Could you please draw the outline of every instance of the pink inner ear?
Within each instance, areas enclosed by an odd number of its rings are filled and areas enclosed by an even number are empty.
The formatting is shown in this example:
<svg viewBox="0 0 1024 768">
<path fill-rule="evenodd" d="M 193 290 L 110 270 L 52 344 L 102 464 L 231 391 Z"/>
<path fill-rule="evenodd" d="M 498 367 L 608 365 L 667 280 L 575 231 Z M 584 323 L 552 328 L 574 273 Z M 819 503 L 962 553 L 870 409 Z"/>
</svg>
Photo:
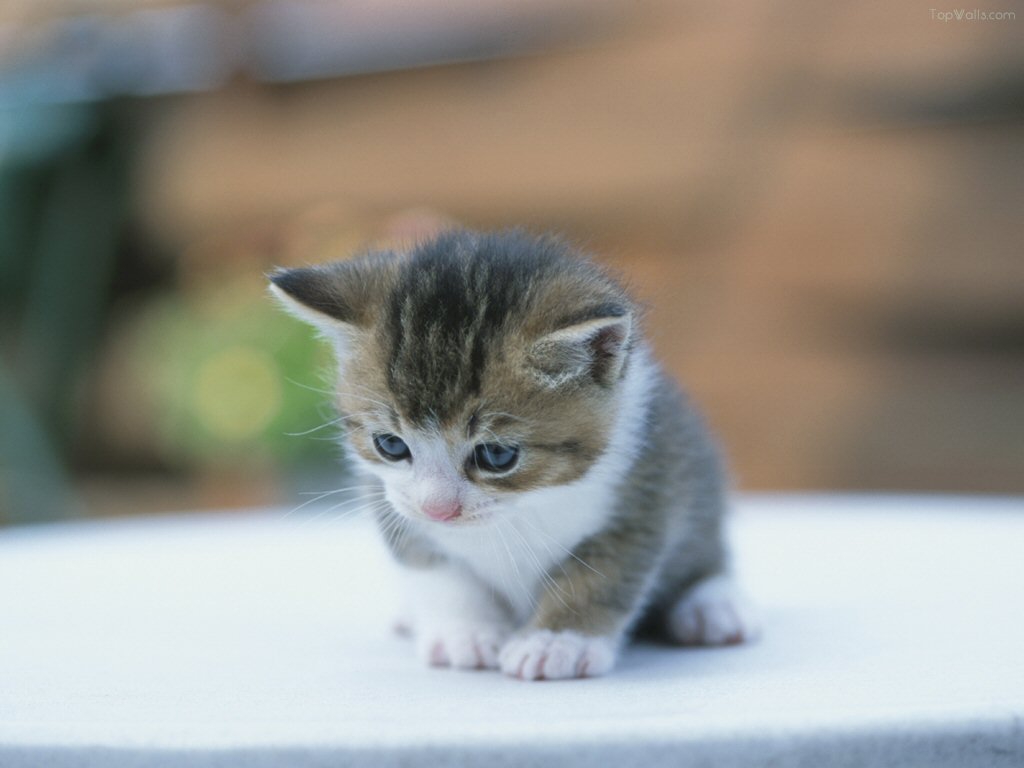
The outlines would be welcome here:
<svg viewBox="0 0 1024 768">
<path fill-rule="evenodd" d="M 630 333 L 631 320 L 629 315 L 594 319 L 557 331 L 538 340 L 531 349 L 531 363 L 554 385 L 590 374 L 596 381 L 606 384 L 617 378 L 622 368 L 624 349 Z"/>
<path fill-rule="evenodd" d="M 591 341 L 592 350 L 596 357 L 604 357 L 617 355 L 626 339 L 626 330 L 624 326 L 620 324 L 614 324 L 600 328 Z"/>
<path fill-rule="evenodd" d="M 594 376 L 598 381 L 609 382 L 616 377 L 621 369 L 621 359 L 623 355 L 623 348 L 627 339 L 629 324 L 622 322 L 615 322 L 600 328 L 589 340 L 589 346 L 592 357 L 592 371 Z"/>
</svg>

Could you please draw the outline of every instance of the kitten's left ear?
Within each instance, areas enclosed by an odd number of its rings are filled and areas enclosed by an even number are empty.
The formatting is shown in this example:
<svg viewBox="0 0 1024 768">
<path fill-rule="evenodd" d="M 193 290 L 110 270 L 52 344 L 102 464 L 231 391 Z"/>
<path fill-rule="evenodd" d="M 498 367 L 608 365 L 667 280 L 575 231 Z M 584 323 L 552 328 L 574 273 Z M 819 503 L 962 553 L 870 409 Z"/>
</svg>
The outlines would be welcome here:
<svg viewBox="0 0 1024 768">
<path fill-rule="evenodd" d="M 368 323 L 368 307 L 380 291 L 385 262 L 384 256 L 373 259 L 368 258 L 346 262 L 337 262 L 319 266 L 277 270 L 269 275 L 271 292 L 290 313 L 313 326 L 334 345 L 339 361 L 345 358 L 356 332 Z"/>
<path fill-rule="evenodd" d="M 360 286 L 345 286 L 354 281 L 355 275 L 346 275 L 350 270 L 343 269 L 343 263 L 320 266 L 287 269 L 279 268 L 268 275 L 271 293 L 291 312 L 300 318 L 314 325 L 338 323 L 356 324 L 358 317 L 358 304 L 352 300 L 352 289 Z"/>
<path fill-rule="evenodd" d="M 632 316 L 627 311 L 620 315 L 593 318 L 568 326 L 543 336 L 532 345 L 529 352 L 529 361 L 543 381 L 550 386 L 557 386 L 588 377 L 600 384 L 607 386 L 615 382 L 621 373 L 625 359 L 631 345 Z"/>
</svg>

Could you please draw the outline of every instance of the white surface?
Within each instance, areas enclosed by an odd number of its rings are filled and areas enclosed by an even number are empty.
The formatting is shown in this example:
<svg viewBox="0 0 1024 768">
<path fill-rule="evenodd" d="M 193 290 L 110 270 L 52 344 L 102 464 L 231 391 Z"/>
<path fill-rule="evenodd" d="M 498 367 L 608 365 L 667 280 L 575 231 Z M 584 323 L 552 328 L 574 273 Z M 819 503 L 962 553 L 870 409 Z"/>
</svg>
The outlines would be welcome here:
<svg viewBox="0 0 1024 768">
<path fill-rule="evenodd" d="M 58 525 L 0 531 L 0 766 L 439 765 L 673 765 L 1024 765 L 1024 499 L 849 497 L 760 497 L 741 500 L 734 523 L 737 559 L 745 584 L 764 610 L 765 636 L 754 646 L 714 650 L 635 647 L 607 679 L 527 684 L 489 672 L 457 672 L 421 668 L 407 641 L 390 634 L 394 574 L 372 530 L 365 523 L 331 523 L 275 513 L 210 515 Z"/>
</svg>

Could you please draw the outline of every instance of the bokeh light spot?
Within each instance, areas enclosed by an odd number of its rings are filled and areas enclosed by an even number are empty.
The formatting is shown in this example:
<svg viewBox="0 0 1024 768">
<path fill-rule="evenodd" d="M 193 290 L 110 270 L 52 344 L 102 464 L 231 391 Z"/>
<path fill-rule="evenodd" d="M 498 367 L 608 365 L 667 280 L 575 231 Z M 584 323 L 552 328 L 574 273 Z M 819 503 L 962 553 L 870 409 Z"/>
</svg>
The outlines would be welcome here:
<svg viewBox="0 0 1024 768">
<path fill-rule="evenodd" d="M 278 366 L 269 354 L 259 349 L 243 346 L 228 347 L 202 364 L 197 373 L 193 401 L 197 417 L 203 427 L 220 440 L 231 442 L 243 441 L 260 435 L 281 409 L 282 396 Z"/>
</svg>

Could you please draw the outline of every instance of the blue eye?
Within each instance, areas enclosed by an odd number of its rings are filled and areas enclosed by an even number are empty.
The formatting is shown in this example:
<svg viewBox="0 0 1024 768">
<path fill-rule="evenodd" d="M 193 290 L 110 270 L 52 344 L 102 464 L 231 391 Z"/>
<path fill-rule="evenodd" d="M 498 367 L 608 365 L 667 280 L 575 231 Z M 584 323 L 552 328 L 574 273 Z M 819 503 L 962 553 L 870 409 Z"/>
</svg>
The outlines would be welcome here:
<svg viewBox="0 0 1024 768">
<path fill-rule="evenodd" d="M 474 462 L 477 468 L 491 472 L 502 472 L 511 469 L 518 459 L 519 451 L 518 447 L 494 443 L 484 443 L 477 445 L 474 449 Z"/>
<path fill-rule="evenodd" d="M 399 461 L 410 458 L 411 454 L 407 445 L 401 438 L 393 434 L 386 433 L 382 434 L 374 435 L 373 440 L 374 445 L 378 453 L 384 458 L 390 461 Z"/>
</svg>

